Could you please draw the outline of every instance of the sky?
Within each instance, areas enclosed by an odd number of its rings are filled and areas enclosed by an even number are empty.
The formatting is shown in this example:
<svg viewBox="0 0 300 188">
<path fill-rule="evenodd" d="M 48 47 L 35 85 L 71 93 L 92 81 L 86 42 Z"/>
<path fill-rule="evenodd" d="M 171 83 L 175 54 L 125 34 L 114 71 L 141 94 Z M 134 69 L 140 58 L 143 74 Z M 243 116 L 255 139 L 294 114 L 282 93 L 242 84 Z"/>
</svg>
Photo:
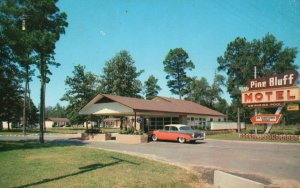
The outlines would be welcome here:
<svg viewBox="0 0 300 188">
<path fill-rule="evenodd" d="M 299 52 L 294 64 L 300 65 L 300 0 L 142 0 L 61 0 L 56 4 L 62 12 L 66 12 L 69 25 L 65 33 L 56 44 L 55 59 L 62 65 L 57 68 L 51 67 L 52 75 L 46 89 L 46 106 L 53 106 L 57 103 L 68 105 L 60 100 L 66 90 L 64 82 L 67 76 L 71 76 L 75 65 L 81 64 L 86 66 L 86 70 L 98 75 L 102 75 L 105 62 L 122 50 L 128 50 L 134 60 L 138 70 L 145 70 L 139 78 L 143 83 L 151 74 L 159 79 L 158 83 L 162 89 L 159 93 L 160 96 L 173 97 L 178 97 L 171 94 L 167 85 L 166 74 L 163 70 L 163 61 L 170 49 L 183 48 L 189 55 L 190 60 L 194 63 L 195 69 L 186 73 L 190 76 L 205 77 L 211 85 L 215 73 L 226 74 L 218 71 L 217 57 L 223 55 L 228 43 L 232 41 L 237 37 L 244 37 L 249 41 L 262 38 L 268 33 L 272 34 L 287 47 L 297 47 Z M 38 79 L 34 78 L 31 84 L 31 93 L 34 103 L 38 106 L 40 84 Z M 224 92 L 223 97 L 230 101 L 226 88 L 223 88 Z"/>
</svg>

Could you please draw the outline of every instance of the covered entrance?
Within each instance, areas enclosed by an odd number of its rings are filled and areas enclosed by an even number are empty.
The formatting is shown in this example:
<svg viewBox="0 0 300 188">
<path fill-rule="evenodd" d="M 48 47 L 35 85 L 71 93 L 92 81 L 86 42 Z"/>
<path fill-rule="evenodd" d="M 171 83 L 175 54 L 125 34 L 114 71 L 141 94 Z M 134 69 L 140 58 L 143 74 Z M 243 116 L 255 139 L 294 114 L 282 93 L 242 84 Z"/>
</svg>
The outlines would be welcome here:
<svg viewBox="0 0 300 188">
<path fill-rule="evenodd" d="M 78 112 L 80 114 L 84 115 L 107 116 L 116 118 L 120 118 L 120 128 L 127 127 L 132 127 L 136 130 L 141 130 L 147 132 L 154 129 L 163 129 L 164 125 L 171 124 L 187 124 L 188 121 L 187 116 L 192 114 L 193 115 L 208 115 L 218 117 L 222 117 L 225 115 L 218 112 L 205 107 L 195 103 L 188 101 L 168 98 L 164 97 L 156 97 L 151 100 L 133 98 L 104 94 L 99 94 Z"/>
</svg>

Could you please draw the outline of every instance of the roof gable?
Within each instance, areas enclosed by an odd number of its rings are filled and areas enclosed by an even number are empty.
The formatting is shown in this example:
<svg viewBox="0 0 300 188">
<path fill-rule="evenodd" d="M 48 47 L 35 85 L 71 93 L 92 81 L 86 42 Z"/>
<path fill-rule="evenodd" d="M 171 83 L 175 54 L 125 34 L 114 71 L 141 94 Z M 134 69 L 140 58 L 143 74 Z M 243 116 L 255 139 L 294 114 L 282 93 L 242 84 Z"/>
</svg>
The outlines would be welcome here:
<svg viewBox="0 0 300 188">
<path fill-rule="evenodd" d="M 224 114 L 190 101 L 175 99 L 164 97 L 155 97 L 154 99 L 150 100 L 133 98 L 113 95 L 105 94 L 100 94 L 101 97 L 96 100 L 94 100 L 94 103 L 98 103 L 95 101 L 101 101 L 102 98 L 106 98 L 105 100 L 118 102 L 119 103 L 136 111 L 147 111 L 168 112 L 174 113 L 191 114 L 201 115 L 218 116 L 224 116 Z"/>
</svg>

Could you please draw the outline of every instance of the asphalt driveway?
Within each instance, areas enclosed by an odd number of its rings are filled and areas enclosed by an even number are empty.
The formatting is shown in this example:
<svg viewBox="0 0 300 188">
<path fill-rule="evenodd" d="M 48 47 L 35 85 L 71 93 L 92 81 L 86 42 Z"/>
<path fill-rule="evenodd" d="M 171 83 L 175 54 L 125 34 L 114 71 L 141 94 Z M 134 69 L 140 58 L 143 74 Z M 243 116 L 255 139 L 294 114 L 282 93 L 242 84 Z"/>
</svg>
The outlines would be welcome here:
<svg viewBox="0 0 300 188">
<path fill-rule="evenodd" d="M 272 187 L 300 187 L 300 144 L 269 143 L 253 142 L 225 141 L 217 140 L 207 140 L 193 144 L 181 144 L 173 142 L 152 142 L 145 144 L 134 145 L 124 144 L 118 144 L 113 141 L 101 142 L 97 142 L 81 141 L 77 139 L 75 135 L 55 135 L 47 136 L 45 140 L 62 142 L 117 151 L 131 154 L 140 155 L 149 158 L 179 165 L 198 171 L 211 183 L 213 170 L 218 169 L 236 174 L 267 184 L 272 184 Z M 0 140 L 15 139 L 24 139 L 24 137 L 14 137 L 0 136 Z M 26 136 L 25 139 L 36 139 L 38 136 Z"/>
</svg>

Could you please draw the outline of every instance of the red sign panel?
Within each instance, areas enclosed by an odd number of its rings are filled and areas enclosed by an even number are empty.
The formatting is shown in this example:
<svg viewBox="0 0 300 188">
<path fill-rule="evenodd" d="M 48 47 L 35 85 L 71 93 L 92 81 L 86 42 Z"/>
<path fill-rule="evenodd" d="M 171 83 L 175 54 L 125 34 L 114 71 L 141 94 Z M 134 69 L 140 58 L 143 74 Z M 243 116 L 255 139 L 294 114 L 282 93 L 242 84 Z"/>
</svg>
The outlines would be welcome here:
<svg viewBox="0 0 300 188">
<path fill-rule="evenodd" d="M 272 103 L 289 102 L 300 101 L 300 87 L 298 86 L 290 86 L 292 87 L 282 88 L 269 89 L 261 90 L 251 90 L 244 92 L 242 92 L 242 104 L 246 104 L 265 103 Z"/>
<path fill-rule="evenodd" d="M 293 71 L 285 73 L 276 75 L 254 79 L 248 81 L 247 84 L 249 88 L 249 90 L 253 90 L 271 88 L 276 88 L 283 87 L 292 86 L 296 83 L 298 75 L 298 72 L 296 71 Z"/>
<path fill-rule="evenodd" d="M 251 122 L 254 124 L 277 124 L 279 121 L 281 117 L 281 114 L 259 114 L 251 118 Z"/>
</svg>

